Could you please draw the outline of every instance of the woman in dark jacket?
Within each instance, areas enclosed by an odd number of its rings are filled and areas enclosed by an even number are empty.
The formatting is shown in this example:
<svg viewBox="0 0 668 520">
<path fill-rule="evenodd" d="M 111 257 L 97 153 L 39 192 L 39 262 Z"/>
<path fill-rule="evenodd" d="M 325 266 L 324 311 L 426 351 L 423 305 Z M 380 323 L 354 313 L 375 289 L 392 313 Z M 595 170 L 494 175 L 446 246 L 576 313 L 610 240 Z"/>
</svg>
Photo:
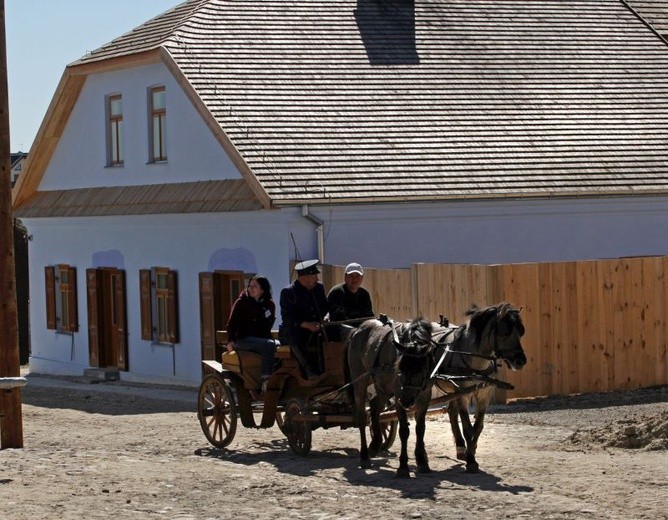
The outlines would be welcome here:
<svg viewBox="0 0 668 520">
<path fill-rule="evenodd" d="M 275 321 L 275 304 L 272 299 L 271 286 L 267 278 L 260 276 L 254 276 L 250 281 L 246 290 L 242 292 L 233 304 L 227 326 L 228 342 L 226 346 L 228 351 L 248 351 L 257 353 L 262 356 L 261 371 L 263 392 L 266 388 L 266 382 L 273 371 L 275 353 L 277 345 L 276 341 L 272 339 L 271 328 Z"/>
</svg>

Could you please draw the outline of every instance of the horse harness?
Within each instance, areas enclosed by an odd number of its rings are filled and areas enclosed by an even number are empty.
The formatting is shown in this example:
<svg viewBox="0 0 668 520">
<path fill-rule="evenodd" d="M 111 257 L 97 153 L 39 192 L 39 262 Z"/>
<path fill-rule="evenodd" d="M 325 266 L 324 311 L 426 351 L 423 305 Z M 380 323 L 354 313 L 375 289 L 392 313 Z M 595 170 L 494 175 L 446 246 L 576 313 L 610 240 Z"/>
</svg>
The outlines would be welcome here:
<svg viewBox="0 0 668 520">
<path fill-rule="evenodd" d="M 495 354 L 491 356 L 458 350 L 453 350 L 451 347 L 460 341 L 466 328 L 466 324 L 455 328 L 448 328 L 444 336 L 435 345 L 444 347 L 443 353 L 439 359 L 431 375 L 432 379 L 439 379 L 446 380 L 454 384 L 454 379 L 470 379 L 472 376 L 483 382 L 493 384 L 498 387 L 510 390 L 514 388 L 512 384 L 490 377 L 498 371 L 500 357 L 496 353 L 496 342 L 493 350 Z M 464 367 L 452 367 L 452 360 L 454 356 L 450 358 L 450 362 L 448 365 L 449 371 L 444 373 L 438 373 L 446 358 L 450 354 L 459 356 Z M 473 357 L 489 360 L 489 365 L 484 369 L 475 369 L 468 361 Z M 444 343 L 451 334 L 455 334 L 452 343 Z"/>
<path fill-rule="evenodd" d="M 441 378 L 448 377 L 437 373 L 449 354 L 460 356 L 463 367 L 452 367 L 452 360 L 454 356 L 450 358 L 450 362 L 447 368 L 453 371 L 448 376 L 477 375 L 477 376 L 488 377 L 497 372 L 499 366 L 498 361 L 499 357 L 496 355 L 489 356 L 466 351 L 454 350 L 450 348 L 462 338 L 466 325 L 462 325 L 456 328 L 449 328 L 440 341 L 435 342 L 436 346 L 443 346 L 444 350 L 432 373 L 432 377 L 437 378 Z M 489 360 L 489 366 L 483 370 L 474 368 L 468 361 L 472 357 Z M 450 335 L 454 335 L 454 339 L 449 343 L 444 343 Z"/>
<path fill-rule="evenodd" d="M 415 353 L 408 347 L 415 346 L 417 342 L 413 341 L 405 345 L 400 339 L 397 332 L 397 326 L 393 320 L 384 315 L 380 315 L 379 320 L 385 325 L 390 326 L 395 352 L 397 358 L 404 356 L 416 358 L 422 358 L 426 356 L 430 356 L 432 365 L 434 364 L 433 353 L 436 343 L 430 338 L 428 347 L 421 352 Z M 418 391 L 426 389 L 433 381 L 433 377 L 430 373 L 427 378 L 422 377 L 418 378 L 411 378 L 410 382 L 401 381 L 397 382 L 402 390 L 406 389 Z M 373 373 L 377 373 L 383 371 L 394 371 L 394 362 L 393 364 L 379 365 L 374 367 Z"/>
</svg>

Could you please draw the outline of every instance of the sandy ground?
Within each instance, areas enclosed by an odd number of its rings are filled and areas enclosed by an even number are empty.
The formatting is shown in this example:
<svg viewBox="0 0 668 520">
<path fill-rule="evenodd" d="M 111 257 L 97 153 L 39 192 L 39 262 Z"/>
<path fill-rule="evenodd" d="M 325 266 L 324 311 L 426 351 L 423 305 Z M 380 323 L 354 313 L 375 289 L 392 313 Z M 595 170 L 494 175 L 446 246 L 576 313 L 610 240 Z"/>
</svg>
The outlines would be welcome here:
<svg viewBox="0 0 668 520">
<path fill-rule="evenodd" d="M 491 408 L 477 453 L 482 472 L 472 475 L 464 473 L 462 464 L 456 459 L 445 415 L 427 421 L 427 447 L 433 472 L 406 479 L 396 479 L 398 439 L 389 454 L 374 459 L 371 470 L 361 470 L 358 465 L 358 433 L 353 429 L 314 430 L 312 450 L 307 457 L 294 456 L 277 426 L 267 430 L 239 429 L 229 449 L 217 450 L 207 443 L 196 417 L 196 391 L 191 389 L 155 389 L 115 382 L 98 384 L 28 375 L 29 385 L 23 390 L 24 448 L 0 450 L 0 519 L 80 519 L 84 518 L 153 519 L 301 518 L 305 519 L 420 518 L 664 519 L 668 518 L 668 387 L 626 392 L 531 400 Z"/>
</svg>

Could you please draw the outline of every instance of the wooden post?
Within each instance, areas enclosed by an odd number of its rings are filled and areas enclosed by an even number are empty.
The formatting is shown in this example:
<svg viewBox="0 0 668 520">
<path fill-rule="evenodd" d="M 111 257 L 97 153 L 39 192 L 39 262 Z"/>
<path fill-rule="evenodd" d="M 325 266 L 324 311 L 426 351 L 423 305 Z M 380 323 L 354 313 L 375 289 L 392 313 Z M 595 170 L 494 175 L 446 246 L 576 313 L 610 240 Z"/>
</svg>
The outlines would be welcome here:
<svg viewBox="0 0 668 520">
<path fill-rule="evenodd" d="M 10 167 L 10 149 L 6 44 L 5 31 L 5 13 L 4 0 L 0 0 L 0 332 L 0 377 L 16 377 L 20 375 L 15 267 L 14 262 L 13 230 Z M 23 448 L 23 440 L 21 397 L 21 390 L 17 388 L 0 390 L 0 414 L 4 415 L 1 428 L 0 448 Z"/>
</svg>

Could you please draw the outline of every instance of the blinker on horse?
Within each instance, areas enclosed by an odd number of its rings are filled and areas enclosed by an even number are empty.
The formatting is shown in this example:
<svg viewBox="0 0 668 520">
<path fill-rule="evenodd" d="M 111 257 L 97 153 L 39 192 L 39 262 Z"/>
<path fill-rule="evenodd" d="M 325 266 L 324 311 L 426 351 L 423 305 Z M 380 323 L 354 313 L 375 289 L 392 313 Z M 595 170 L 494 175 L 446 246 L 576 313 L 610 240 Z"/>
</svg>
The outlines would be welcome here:
<svg viewBox="0 0 668 520">
<path fill-rule="evenodd" d="M 415 454 L 418 472 L 430 472 L 424 443 L 425 419 L 430 399 L 432 383 L 431 374 L 434 368 L 433 345 L 431 337 L 433 331 L 431 323 L 422 319 L 415 319 L 409 323 L 395 323 L 372 320 L 365 321 L 350 337 L 348 349 L 348 360 L 354 396 L 354 417 L 360 431 L 360 463 L 363 468 L 370 467 L 370 458 L 378 452 L 381 442 L 380 414 L 387 406 L 391 398 L 395 399 L 401 445 L 400 464 L 396 476 L 409 477 L 407 446 L 409 434 L 408 411 L 415 414 L 417 436 Z M 369 401 L 372 436 L 371 444 L 367 446 L 365 427 L 366 423 L 366 406 L 367 388 L 372 383 L 376 395 Z"/>
<path fill-rule="evenodd" d="M 468 323 L 457 328 L 435 327 L 433 339 L 437 342 L 438 373 L 443 376 L 442 380 L 456 381 L 461 376 L 460 388 L 464 388 L 484 382 L 499 384 L 503 382 L 490 378 L 497 372 L 497 361 L 502 360 L 512 370 L 521 370 L 527 361 L 520 339 L 525 334 L 525 328 L 520 315 L 520 311 L 506 302 L 481 309 L 473 305 L 466 314 L 469 318 Z M 475 457 L 478 439 L 483 429 L 485 412 L 490 402 L 492 386 L 487 385 L 470 393 L 463 394 L 450 403 L 448 411 L 451 426 L 457 450 L 457 458 L 466 461 L 466 472 L 471 473 L 478 472 L 479 466 Z M 472 425 L 469 415 L 469 406 L 473 401 L 476 405 L 475 419 Z M 446 391 L 442 382 L 438 381 L 436 385 Z M 461 431 L 458 419 L 461 421 Z"/>
</svg>

